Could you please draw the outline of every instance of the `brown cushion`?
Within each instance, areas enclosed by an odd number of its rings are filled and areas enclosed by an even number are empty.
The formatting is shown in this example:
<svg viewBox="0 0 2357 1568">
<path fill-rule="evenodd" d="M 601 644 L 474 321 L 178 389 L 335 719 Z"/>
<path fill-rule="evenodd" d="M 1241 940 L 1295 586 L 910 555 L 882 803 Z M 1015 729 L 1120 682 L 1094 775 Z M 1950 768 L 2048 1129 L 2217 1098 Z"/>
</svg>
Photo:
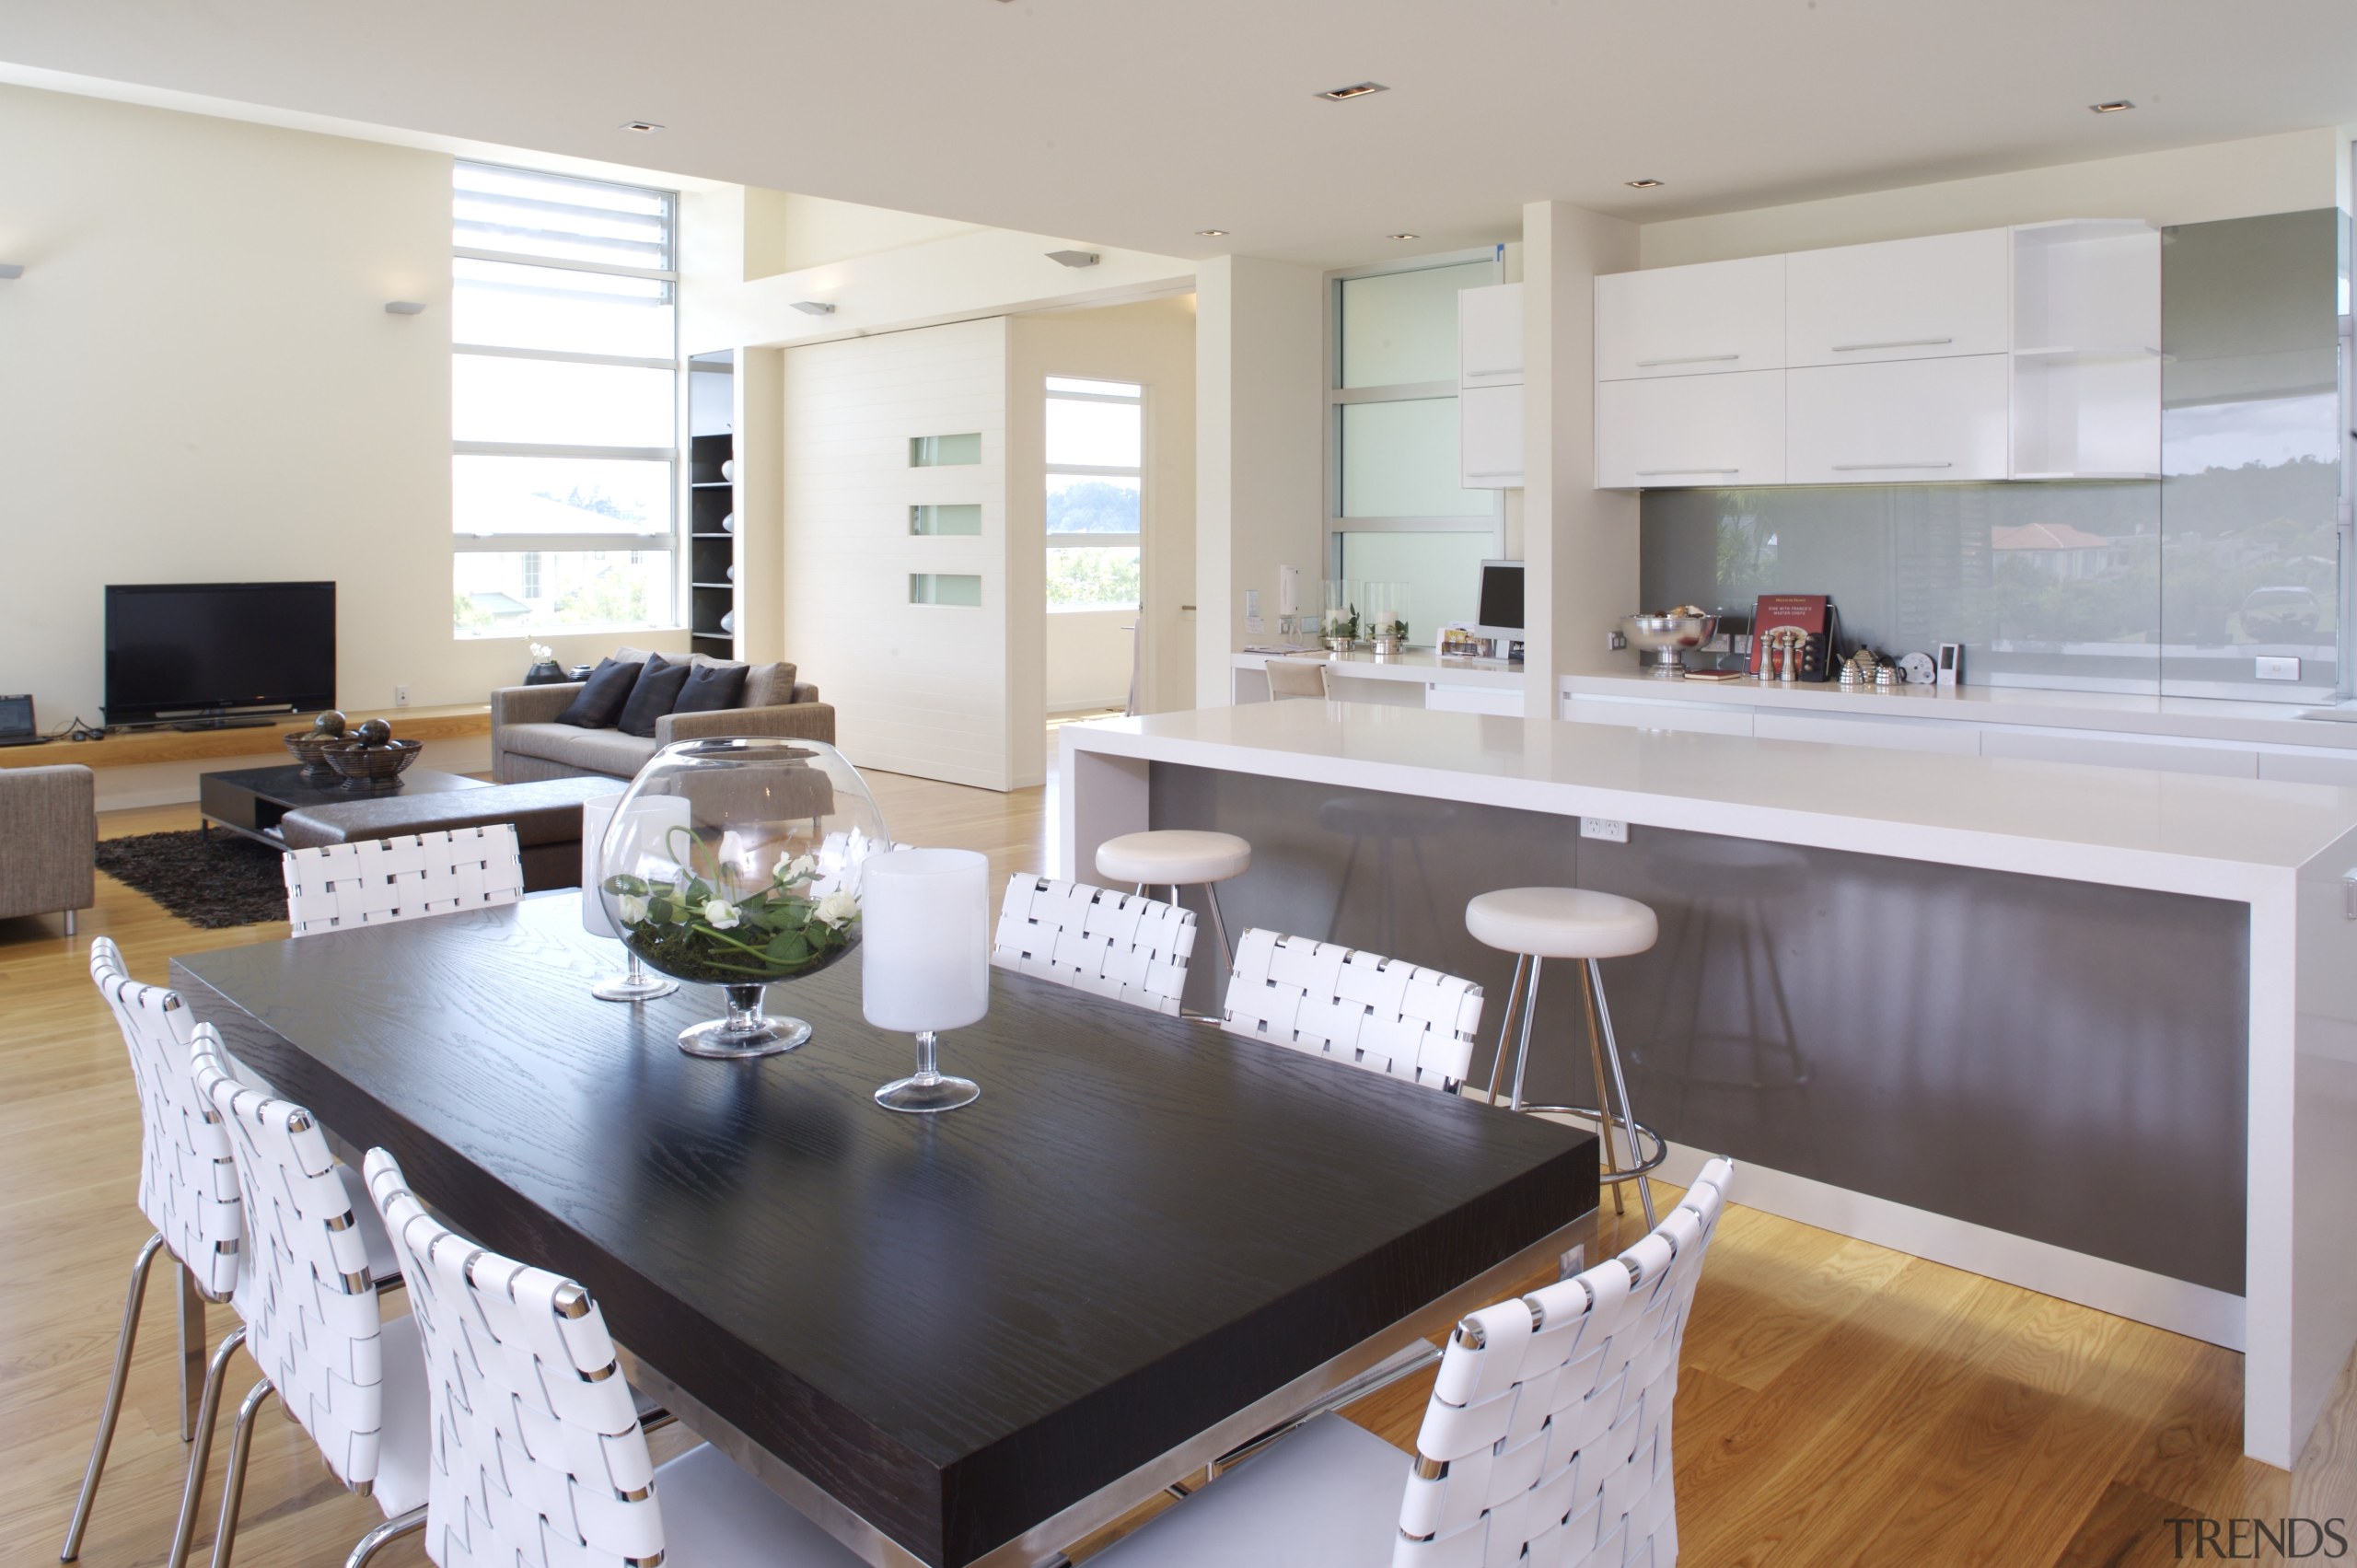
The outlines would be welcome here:
<svg viewBox="0 0 2357 1568">
<path fill-rule="evenodd" d="M 749 670 L 742 703 L 743 707 L 755 708 L 785 705 L 793 701 L 796 667 L 789 662 L 751 665 Z"/>
</svg>

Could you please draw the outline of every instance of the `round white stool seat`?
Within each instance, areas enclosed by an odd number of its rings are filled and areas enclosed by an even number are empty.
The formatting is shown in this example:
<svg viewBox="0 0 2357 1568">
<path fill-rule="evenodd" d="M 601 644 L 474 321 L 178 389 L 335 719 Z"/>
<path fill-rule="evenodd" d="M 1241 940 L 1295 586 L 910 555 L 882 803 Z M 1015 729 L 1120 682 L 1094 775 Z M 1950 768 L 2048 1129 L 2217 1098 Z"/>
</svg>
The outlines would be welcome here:
<svg viewBox="0 0 2357 1568">
<path fill-rule="evenodd" d="M 1655 913 L 1649 905 L 1623 897 L 1580 889 L 1537 887 L 1497 890 L 1476 896 L 1466 907 L 1466 927 L 1474 939 L 1500 950 L 1543 958 L 1601 959 L 1640 953 L 1654 946 L 1659 930 Z"/>
<path fill-rule="evenodd" d="M 1190 885 L 1214 882 L 1237 877 L 1249 867 L 1252 851 L 1248 841 L 1231 834 L 1207 830 L 1164 830 L 1130 833 L 1106 841 L 1097 851 L 1096 872 L 1114 884 Z"/>
</svg>

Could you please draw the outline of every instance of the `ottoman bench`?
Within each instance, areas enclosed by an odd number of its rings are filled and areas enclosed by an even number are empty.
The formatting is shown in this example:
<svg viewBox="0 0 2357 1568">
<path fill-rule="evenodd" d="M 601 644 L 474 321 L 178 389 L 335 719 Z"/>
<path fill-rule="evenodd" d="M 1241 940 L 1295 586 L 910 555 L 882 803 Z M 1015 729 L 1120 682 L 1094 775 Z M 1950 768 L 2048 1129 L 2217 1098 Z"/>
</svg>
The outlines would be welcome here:
<svg viewBox="0 0 2357 1568">
<path fill-rule="evenodd" d="M 499 823 L 513 824 L 517 833 L 527 892 L 577 886 L 581 876 L 581 807 L 586 800 L 620 795 L 627 781 L 606 777 L 568 777 L 408 796 L 394 795 L 304 807 L 285 814 L 277 826 L 288 848 L 306 848 Z"/>
</svg>

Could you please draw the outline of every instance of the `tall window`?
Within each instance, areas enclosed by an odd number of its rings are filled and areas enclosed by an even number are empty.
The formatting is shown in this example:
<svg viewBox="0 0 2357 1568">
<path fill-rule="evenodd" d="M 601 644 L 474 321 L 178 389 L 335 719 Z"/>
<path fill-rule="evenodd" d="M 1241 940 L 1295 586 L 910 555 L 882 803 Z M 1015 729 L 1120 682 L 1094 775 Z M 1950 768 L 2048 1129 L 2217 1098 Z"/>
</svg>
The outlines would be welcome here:
<svg viewBox="0 0 2357 1568">
<path fill-rule="evenodd" d="M 459 636 L 511 635 L 553 629 L 668 625 L 677 622 L 677 467 L 676 196 L 669 192 L 459 161 L 454 176 L 453 409 L 454 629 Z"/>
<path fill-rule="evenodd" d="M 1140 604 L 1143 483 L 1143 387 L 1137 384 L 1050 377 L 1045 383 L 1047 607 L 1051 611 L 1134 609 Z"/>
<path fill-rule="evenodd" d="M 1371 581 L 1407 584 L 1405 611 L 1414 641 L 1431 642 L 1443 622 L 1471 620 L 1478 607 L 1479 562 L 1503 554 L 1503 503 L 1497 491 L 1461 489 L 1457 404 L 1457 291 L 1501 281 L 1496 261 L 1427 258 L 1404 268 L 1337 276 L 1331 281 L 1328 574 L 1357 586 Z"/>
</svg>

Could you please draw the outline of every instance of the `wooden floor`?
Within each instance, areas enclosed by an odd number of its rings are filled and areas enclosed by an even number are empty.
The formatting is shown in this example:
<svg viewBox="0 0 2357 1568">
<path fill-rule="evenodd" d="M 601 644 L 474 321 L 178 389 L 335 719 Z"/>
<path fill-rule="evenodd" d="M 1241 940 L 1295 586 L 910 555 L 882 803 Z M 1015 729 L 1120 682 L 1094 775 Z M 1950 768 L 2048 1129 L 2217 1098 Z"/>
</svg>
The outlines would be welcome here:
<svg viewBox="0 0 2357 1568">
<path fill-rule="evenodd" d="M 1693 1309 L 1676 1416 L 1680 1535 L 1685 1564 L 2135 1564 L 2176 1562 L 2169 1517 L 2357 1517 L 2357 1393 L 2346 1374 L 2300 1470 L 2288 1476 L 2239 1457 L 2239 1357 L 2199 1342 L 1736 1206 L 1724 1221 Z M 104 877 L 80 940 L 64 939 L 55 920 L 0 921 L 0 1532 L 8 1564 L 50 1562 L 61 1540 L 102 1393 L 129 1261 L 147 1230 L 135 1210 L 136 1116 L 120 1039 L 87 977 L 87 936 L 113 935 L 139 978 L 162 981 L 170 955 L 284 936 L 284 923 L 201 933 Z M 82 1560 L 97 1568 L 160 1562 L 171 1526 L 185 1449 L 177 1440 L 169 1298 L 159 1287 L 145 1320 L 131 1390 Z M 378 1515 L 334 1484 L 296 1426 L 273 1415 L 261 1423 L 237 1551 L 247 1568 L 335 1563 Z M 998 874 L 1047 865 L 1051 792 L 1006 795 L 871 774 L 899 839 L 985 850 Z M 1403 1447 L 1411 1442 L 1429 1382 L 1378 1394 L 1350 1413 Z M 192 807 L 109 814 L 106 835 L 193 826 Z M 378 1556 L 389 1566 L 424 1561 L 413 1539 Z M 231 1383 L 233 1398 L 255 1375 L 241 1359 Z"/>
</svg>

